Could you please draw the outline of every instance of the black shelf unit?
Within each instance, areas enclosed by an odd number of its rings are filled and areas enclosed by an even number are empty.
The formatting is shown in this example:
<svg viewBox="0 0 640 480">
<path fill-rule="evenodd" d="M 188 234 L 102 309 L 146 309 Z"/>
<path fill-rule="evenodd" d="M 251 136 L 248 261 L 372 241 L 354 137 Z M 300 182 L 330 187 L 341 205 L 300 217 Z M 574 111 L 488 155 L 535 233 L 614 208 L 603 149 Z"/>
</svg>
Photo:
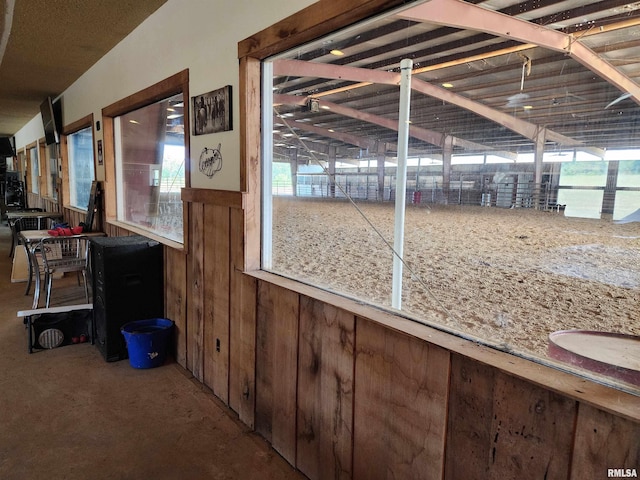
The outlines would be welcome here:
<svg viewBox="0 0 640 480">
<path fill-rule="evenodd" d="M 91 255 L 93 286 L 93 304 L 94 328 L 93 337 L 98 348 L 107 362 L 122 360 L 128 358 L 126 344 L 120 330 L 123 325 L 131 321 L 164 317 L 163 245 L 141 235 L 116 237 L 92 237 L 91 242 Z"/>
</svg>

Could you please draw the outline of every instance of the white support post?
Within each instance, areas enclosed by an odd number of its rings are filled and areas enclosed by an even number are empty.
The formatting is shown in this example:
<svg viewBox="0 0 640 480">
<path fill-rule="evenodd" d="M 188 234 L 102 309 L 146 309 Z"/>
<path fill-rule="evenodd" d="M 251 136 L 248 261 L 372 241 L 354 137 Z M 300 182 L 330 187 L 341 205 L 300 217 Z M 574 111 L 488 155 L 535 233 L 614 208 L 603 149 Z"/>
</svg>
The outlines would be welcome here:
<svg viewBox="0 0 640 480">
<path fill-rule="evenodd" d="M 392 284 L 392 308 L 401 309 L 402 297 L 403 254 L 405 207 L 406 197 L 407 161 L 409 130 L 411 85 L 412 68 L 413 64 L 411 59 L 402 59 L 401 67 L 398 131 L 398 139 L 397 144 L 398 150 L 395 208 L 394 243 L 393 273 Z"/>
<path fill-rule="evenodd" d="M 272 268 L 272 235 L 273 221 L 272 178 L 273 136 L 273 65 L 269 62 L 263 62 L 262 79 L 262 104 L 263 108 L 262 115 L 262 133 L 263 151 L 262 174 L 262 262 L 262 268 L 267 269 Z"/>
</svg>

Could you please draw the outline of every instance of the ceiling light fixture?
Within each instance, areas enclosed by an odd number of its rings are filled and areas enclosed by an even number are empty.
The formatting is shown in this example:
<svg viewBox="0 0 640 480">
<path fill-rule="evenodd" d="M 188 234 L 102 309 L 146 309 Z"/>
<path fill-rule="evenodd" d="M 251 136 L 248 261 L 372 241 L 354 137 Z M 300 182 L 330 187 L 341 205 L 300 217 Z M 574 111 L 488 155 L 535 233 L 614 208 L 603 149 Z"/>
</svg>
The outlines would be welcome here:
<svg viewBox="0 0 640 480">
<path fill-rule="evenodd" d="M 320 109 L 319 99 L 311 98 L 308 101 L 308 108 L 310 112 L 314 113 L 318 113 Z"/>
<path fill-rule="evenodd" d="M 442 83 L 442 87 L 447 88 L 453 88 L 453 84 L 449 83 Z"/>
<path fill-rule="evenodd" d="M 331 54 L 335 56 L 343 56 L 344 54 L 345 53 L 338 49 L 334 49 L 330 51 Z"/>
</svg>

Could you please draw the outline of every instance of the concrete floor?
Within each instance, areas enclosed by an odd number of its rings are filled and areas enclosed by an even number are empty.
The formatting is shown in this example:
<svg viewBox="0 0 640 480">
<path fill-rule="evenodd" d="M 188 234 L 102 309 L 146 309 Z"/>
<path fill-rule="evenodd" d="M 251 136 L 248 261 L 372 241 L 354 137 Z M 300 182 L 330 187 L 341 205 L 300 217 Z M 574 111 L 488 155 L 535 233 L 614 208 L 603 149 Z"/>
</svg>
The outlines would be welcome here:
<svg viewBox="0 0 640 480">
<path fill-rule="evenodd" d="M 262 439 L 237 420 L 235 414 L 177 364 L 169 363 L 159 368 L 142 370 L 132 369 L 127 360 L 107 364 L 94 345 L 87 343 L 28 353 L 26 330 L 16 311 L 30 309 L 32 297 L 24 295 L 25 283 L 11 283 L 11 261 L 8 256 L 10 241 L 8 226 L 0 224 L 0 479 L 162 479 L 302 479 L 306 477 L 297 472 Z M 55 281 L 51 306 L 85 302 L 74 276 Z"/>
</svg>

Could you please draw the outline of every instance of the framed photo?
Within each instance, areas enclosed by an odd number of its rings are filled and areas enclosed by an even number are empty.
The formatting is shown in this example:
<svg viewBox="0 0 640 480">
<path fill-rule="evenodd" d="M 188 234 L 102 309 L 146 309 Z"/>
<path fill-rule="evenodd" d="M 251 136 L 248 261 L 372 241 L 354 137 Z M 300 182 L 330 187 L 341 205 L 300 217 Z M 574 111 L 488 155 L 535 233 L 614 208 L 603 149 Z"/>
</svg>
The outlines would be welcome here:
<svg viewBox="0 0 640 480">
<path fill-rule="evenodd" d="M 98 140 L 97 142 L 98 158 L 98 165 L 103 165 L 103 151 L 102 140 Z"/>
<path fill-rule="evenodd" d="M 232 87 L 229 85 L 222 88 L 203 94 L 192 97 L 193 135 L 199 135 L 232 130 L 232 106 L 231 102 L 232 94 Z"/>
</svg>

